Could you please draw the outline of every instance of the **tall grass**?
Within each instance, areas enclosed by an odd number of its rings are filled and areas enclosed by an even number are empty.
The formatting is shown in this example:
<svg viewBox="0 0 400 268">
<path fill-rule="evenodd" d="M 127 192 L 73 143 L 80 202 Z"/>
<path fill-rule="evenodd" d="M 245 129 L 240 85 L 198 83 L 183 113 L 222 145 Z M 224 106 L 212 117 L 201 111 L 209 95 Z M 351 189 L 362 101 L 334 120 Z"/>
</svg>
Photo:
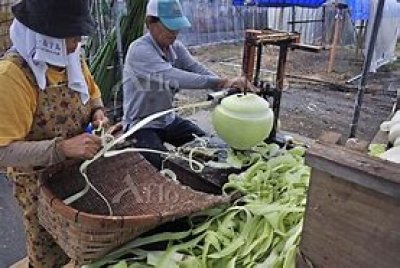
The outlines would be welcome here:
<svg viewBox="0 0 400 268">
<path fill-rule="evenodd" d="M 90 68 L 96 82 L 99 86 L 102 93 L 102 96 L 105 103 L 109 103 L 111 101 L 114 87 L 118 86 L 118 82 L 121 81 L 121 74 L 118 69 L 118 58 L 116 36 L 115 28 L 113 29 L 107 38 L 105 43 L 98 49 L 90 65 Z M 121 23 L 121 32 L 123 51 L 124 58 L 131 42 L 143 35 L 145 12 L 147 0 L 127 0 L 128 10 L 127 15 L 122 18 Z"/>
</svg>

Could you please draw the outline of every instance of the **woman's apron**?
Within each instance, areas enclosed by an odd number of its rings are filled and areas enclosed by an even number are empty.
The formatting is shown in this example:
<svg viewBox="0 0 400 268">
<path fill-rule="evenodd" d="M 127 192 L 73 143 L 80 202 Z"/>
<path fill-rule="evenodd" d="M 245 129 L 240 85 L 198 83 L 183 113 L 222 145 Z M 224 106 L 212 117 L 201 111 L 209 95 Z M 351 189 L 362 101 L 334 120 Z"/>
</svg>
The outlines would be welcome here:
<svg viewBox="0 0 400 268">
<path fill-rule="evenodd" d="M 80 93 L 70 90 L 67 86 L 67 81 L 64 81 L 58 85 L 49 87 L 41 91 L 37 85 L 36 80 L 31 70 L 28 65 L 20 55 L 14 52 L 7 52 L 3 59 L 10 61 L 17 65 L 24 73 L 32 85 L 37 89 L 38 95 L 37 106 L 31 129 L 25 139 L 27 141 L 51 140 L 57 137 L 68 138 L 81 134 L 90 120 L 91 108 L 89 104 L 83 105 L 80 97 Z M 39 223 L 37 213 L 38 205 L 39 183 L 39 174 L 37 166 L 30 168 L 13 168 L 12 176 L 14 183 L 14 194 L 19 204 L 23 211 L 23 218 L 26 232 L 27 248 L 30 266 L 35 267 L 60 267 L 68 262 L 68 258 L 63 251 L 55 242 L 51 236 Z"/>
</svg>

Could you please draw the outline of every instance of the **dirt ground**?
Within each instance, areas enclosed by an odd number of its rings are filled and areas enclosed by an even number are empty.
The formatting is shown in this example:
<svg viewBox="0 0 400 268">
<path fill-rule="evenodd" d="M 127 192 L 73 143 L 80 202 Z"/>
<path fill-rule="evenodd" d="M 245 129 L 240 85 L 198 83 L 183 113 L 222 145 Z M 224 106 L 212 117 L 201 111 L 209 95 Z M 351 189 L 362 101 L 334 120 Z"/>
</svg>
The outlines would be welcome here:
<svg viewBox="0 0 400 268">
<path fill-rule="evenodd" d="M 318 53 L 313 53 L 296 50 L 289 52 L 286 72 L 288 76 L 285 82 L 285 88 L 282 100 L 280 117 L 282 129 L 311 138 L 317 138 L 323 131 L 328 130 L 339 132 L 346 136 L 348 135 L 353 114 L 357 87 L 357 83 L 347 86 L 344 82 L 361 73 L 362 67 L 362 60 L 361 56 L 356 57 L 354 49 L 348 48 L 343 48 L 338 51 L 333 72 L 328 74 L 326 70 L 329 57 L 329 51 L 325 50 Z M 365 95 L 358 130 L 357 137 L 366 140 L 371 140 L 377 131 L 380 123 L 388 117 L 394 104 L 397 89 L 400 89 L 400 60 L 392 64 L 384 67 L 376 73 L 369 76 L 367 91 Z M 230 44 L 196 49 L 192 49 L 193 55 L 213 71 L 222 76 L 232 77 L 240 75 L 240 69 L 242 54 L 242 44 Z M 277 49 L 268 47 L 263 54 L 261 80 L 269 81 L 273 84 L 278 52 Z M 178 96 L 178 102 L 186 103 L 204 99 L 207 92 L 203 90 L 182 90 Z"/>
</svg>

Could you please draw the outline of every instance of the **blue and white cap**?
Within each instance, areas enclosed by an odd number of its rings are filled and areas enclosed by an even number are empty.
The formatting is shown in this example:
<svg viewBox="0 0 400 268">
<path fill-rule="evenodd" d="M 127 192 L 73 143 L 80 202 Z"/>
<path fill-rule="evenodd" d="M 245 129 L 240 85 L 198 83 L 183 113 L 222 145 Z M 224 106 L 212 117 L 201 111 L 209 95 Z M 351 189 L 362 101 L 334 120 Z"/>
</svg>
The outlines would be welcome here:
<svg viewBox="0 0 400 268">
<path fill-rule="evenodd" d="M 146 16 L 151 16 L 158 17 L 163 25 L 169 29 L 174 31 L 178 31 L 184 28 L 192 27 L 189 21 L 186 16 L 183 15 L 182 7 L 179 0 L 149 0 L 147 7 Z"/>
</svg>

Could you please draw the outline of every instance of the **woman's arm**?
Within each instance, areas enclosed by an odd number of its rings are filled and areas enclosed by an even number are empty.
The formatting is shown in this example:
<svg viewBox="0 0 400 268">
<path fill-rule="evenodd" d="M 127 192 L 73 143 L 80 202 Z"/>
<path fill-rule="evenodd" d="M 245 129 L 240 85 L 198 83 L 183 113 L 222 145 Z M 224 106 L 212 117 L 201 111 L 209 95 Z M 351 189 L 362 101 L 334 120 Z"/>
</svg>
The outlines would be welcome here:
<svg viewBox="0 0 400 268">
<path fill-rule="evenodd" d="M 12 143 L 6 146 L 0 147 L 0 165 L 3 166 L 21 167 L 40 166 L 46 166 L 56 164 L 65 160 L 66 158 L 63 152 L 60 148 L 61 139 L 52 139 L 54 140 L 34 141 L 36 142 L 17 141 Z"/>
<path fill-rule="evenodd" d="M 39 166 L 49 166 L 63 161 L 67 158 L 82 159 L 90 159 L 101 149 L 101 139 L 97 136 L 86 133 L 84 133 L 69 139 L 56 138 L 52 140 L 34 141 L 15 141 L 6 146 L 0 147 L 0 166 L 24 167 Z"/>
</svg>

